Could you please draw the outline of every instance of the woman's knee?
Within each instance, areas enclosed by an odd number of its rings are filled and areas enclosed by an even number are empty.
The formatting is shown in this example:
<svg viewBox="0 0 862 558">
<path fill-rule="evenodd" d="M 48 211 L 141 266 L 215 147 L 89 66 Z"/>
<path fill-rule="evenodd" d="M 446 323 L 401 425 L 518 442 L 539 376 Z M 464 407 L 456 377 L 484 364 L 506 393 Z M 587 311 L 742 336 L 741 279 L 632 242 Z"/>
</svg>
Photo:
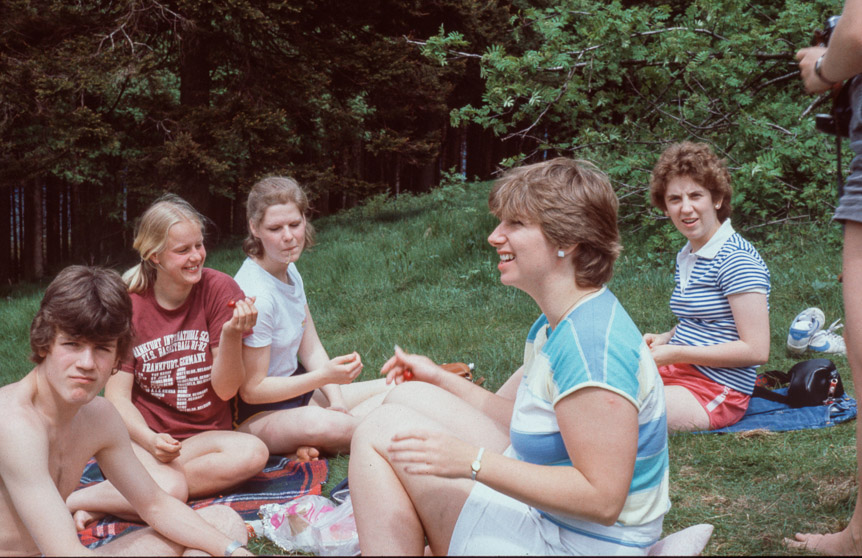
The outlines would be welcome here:
<svg viewBox="0 0 862 558">
<path fill-rule="evenodd" d="M 358 447 L 369 445 L 377 446 L 382 443 L 387 444 L 397 428 L 401 429 L 406 425 L 405 421 L 409 415 L 410 408 L 397 404 L 384 404 L 370 412 L 357 426 L 354 431 L 351 444 L 351 454 Z"/>
<path fill-rule="evenodd" d="M 187 501 L 189 497 L 189 489 L 185 476 L 182 471 L 171 468 L 166 468 L 157 474 L 152 475 L 160 487 L 171 496 L 183 502 Z"/>
<path fill-rule="evenodd" d="M 247 446 L 246 453 L 248 460 L 249 468 L 255 472 L 251 474 L 255 474 L 264 468 L 269 458 L 270 454 L 269 450 L 265 443 L 255 436 L 248 434 L 246 442 Z"/>
<path fill-rule="evenodd" d="M 270 454 L 267 445 L 259 438 L 251 434 L 239 432 L 231 432 L 230 438 L 225 440 L 220 451 L 229 457 L 246 472 L 249 477 L 261 471 L 265 466 Z"/>
</svg>

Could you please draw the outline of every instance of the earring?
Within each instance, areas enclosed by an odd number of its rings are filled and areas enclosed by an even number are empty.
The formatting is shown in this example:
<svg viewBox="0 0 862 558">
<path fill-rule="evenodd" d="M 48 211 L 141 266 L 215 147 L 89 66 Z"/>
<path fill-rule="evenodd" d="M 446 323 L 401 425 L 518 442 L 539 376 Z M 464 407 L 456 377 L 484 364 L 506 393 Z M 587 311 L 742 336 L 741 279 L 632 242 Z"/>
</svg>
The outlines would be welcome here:
<svg viewBox="0 0 862 558">
<path fill-rule="evenodd" d="M 560 259 L 561 258 L 565 257 L 565 253 L 561 248 L 560 250 L 558 250 L 557 255 Z"/>
<path fill-rule="evenodd" d="M 721 205 L 722 204 L 717 204 L 715 207 L 716 210 L 720 209 Z"/>
</svg>

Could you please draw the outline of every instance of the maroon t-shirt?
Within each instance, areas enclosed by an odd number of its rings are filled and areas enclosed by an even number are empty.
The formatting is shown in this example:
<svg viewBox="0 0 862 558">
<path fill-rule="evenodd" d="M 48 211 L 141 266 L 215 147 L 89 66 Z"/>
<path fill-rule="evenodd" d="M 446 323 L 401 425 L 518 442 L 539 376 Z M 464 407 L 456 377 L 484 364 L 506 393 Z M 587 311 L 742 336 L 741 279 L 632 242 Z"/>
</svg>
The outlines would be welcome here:
<svg viewBox="0 0 862 558">
<path fill-rule="evenodd" d="M 214 391 L 211 382 L 213 358 L 211 349 L 219 344 L 222 327 L 232 317 L 233 311 L 227 302 L 244 298 L 242 290 L 230 275 L 204 267 L 201 279 L 192 289 L 184 304 L 175 310 L 164 309 L 156 301 L 152 287 L 141 293 L 131 293 L 135 342 L 132 352 L 133 361 L 124 362 L 120 369 L 135 376 L 131 400 L 140 411 L 150 428 L 156 432 L 165 432 L 177 439 L 183 439 L 203 431 L 231 429 L 231 414 L 229 402 L 221 400 Z"/>
</svg>

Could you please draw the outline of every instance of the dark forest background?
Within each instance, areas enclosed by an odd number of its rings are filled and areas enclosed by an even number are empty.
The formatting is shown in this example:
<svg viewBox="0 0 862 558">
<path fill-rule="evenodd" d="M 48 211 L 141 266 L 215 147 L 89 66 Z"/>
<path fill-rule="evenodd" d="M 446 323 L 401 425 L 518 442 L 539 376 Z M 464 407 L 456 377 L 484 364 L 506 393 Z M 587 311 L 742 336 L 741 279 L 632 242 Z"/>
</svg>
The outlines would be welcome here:
<svg viewBox="0 0 862 558">
<path fill-rule="evenodd" d="M 841 5 L 838 1 L 640 0 L 491 0 L 314 1 L 214 0 L 4 0 L 0 5 L 0 284 L 41 278 L 72 262 L 115 265 L 129 256 L 134 220 L 152 200 L 167 190 L 185 197 L 213 221 L 211 242 L 245 232 L 243 198 L 254 181 L 268 174 L 289 173 L 310 189 L 316 213 L 324 216 L 376 196 L 425 192 L 444 181 L 492 179 L 499 168 L 560 154 L 593 160 L 610 174 L 621 200 L 623 225 L 661 250 L 665 232 L 655 224 L 661 217 L 647 206 L 649 171 L 666 143 L 686 139 L 709 142 L 728 162 L 734 175 L 734 226 L 753 231 L 767 225 L 827 219 L 835 202 L 835 141 L 813 129 L 813 113 L 828 111 L 830 100 L 804 95 L 792 56 Z"/>
</svg>

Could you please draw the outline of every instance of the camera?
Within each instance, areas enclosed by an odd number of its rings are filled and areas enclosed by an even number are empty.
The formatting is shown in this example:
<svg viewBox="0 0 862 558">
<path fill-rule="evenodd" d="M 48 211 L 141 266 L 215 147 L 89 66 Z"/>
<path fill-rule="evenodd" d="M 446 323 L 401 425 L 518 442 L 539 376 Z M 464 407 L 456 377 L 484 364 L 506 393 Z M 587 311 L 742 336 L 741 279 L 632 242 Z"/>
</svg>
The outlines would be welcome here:
<svg viewBox="0 0 862 558">
<path fill-rule="evenodd" d="M 812 46 L 827 46 L 830 38 L 841 16 L 829 16 L 822 30 L 815 30 L 812 42 Z"/>
<path fill-rule="evenodd" d="M 851 115 L 849 92 L 847 86 L 842 86 L 839 92 L 833 96 L 833 105 L 830 114 L 816 114 L 815 119 L 815 126 L 818 131 L 832 135 L 843 137 L 849 137 L 849 126 Z M 822 30 L 815 30 L 812 43 L 816 46 L 828 45 L 829 40 L 841 16 L 832 16 L 827 19 Z"/>
</svg>

